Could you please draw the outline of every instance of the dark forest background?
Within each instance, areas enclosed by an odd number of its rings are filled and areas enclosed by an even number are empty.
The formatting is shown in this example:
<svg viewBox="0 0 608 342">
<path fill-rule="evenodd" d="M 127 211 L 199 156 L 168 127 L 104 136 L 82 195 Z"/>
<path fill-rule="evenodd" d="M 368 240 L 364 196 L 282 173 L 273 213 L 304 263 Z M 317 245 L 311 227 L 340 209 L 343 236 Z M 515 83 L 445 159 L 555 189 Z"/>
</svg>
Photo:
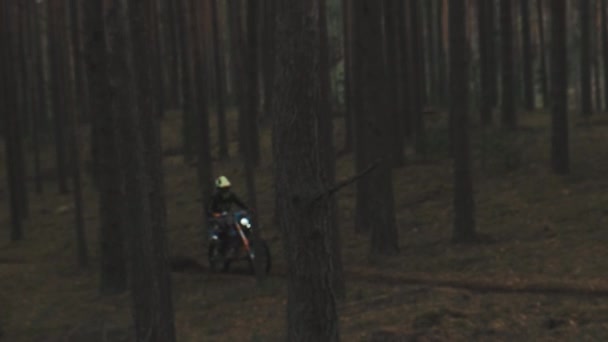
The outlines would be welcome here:
<svg viewBox="0 0 608 342">
<path fill-rule="evenodd" d="M 175 0 L 0 0 L 0 235 L 0 341 L 335 341 L 608 340 L 607 223 L 608 207 L 608 15 L 607 0 Z M 207 221 L 204 213 L 218 175 L 225 175 L 255 212 L 261 235 L 270 244 L 273 260 L 272 272 L 254 277 L 238 266 L 226 273 L 211 273 L 207 263 Z"/>
</svg>

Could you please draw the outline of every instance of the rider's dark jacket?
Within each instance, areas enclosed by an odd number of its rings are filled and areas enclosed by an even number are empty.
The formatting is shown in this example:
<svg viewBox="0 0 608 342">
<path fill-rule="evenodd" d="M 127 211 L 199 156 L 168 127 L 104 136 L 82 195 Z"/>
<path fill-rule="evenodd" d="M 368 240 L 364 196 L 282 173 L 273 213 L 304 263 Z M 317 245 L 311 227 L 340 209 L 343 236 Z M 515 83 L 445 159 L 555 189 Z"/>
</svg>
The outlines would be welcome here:
<svg viewBox="0 0 608 342">
<path fill-rule="evenodd" d="M 209 210 L 208 208 L 209 214 L 227 212 L 231 211 L 232 204 L 236 204 L 238 206 L 242 209 L 249 209 L 237 195 L 230 191 L 220 191 L 215 192 L 210 201 Z"/>
</svg>

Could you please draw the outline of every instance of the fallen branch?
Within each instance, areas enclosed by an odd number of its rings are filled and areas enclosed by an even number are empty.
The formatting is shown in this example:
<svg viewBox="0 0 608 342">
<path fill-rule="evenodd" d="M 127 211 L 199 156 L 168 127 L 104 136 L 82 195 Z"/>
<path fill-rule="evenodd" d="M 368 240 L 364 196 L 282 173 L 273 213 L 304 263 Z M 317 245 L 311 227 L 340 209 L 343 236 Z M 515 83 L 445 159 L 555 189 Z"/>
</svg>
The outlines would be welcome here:
<svg viewBox="0 0 608 342">
<path fill-rule="evenodd" d="M 344 180 L 337 183 L 325 191 L 313 198 L 313 203 L 314 203 L 324 198 L 329 197 L 343 188 L 359 180 L 365 176 L 370 173 L 380 165 L 386 158 L 380 158 L 359 173 L 352 176 Z"/>
</svg>

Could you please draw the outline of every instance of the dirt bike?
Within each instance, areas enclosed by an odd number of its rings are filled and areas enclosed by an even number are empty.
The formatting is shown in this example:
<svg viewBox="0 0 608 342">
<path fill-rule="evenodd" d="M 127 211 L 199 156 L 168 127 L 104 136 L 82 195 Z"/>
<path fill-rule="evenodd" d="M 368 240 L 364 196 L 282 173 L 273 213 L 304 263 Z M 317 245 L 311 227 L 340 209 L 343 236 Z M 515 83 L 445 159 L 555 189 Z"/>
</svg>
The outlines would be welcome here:
<svg viewBox="0 0 608 342">
<path fill-rule="evenodd" d="M 226 272 L 230 269 L 231 263 L 235 261 L 248 261 L 252 273 L 255 274 L 255 270 L 256 265 L 260 265 L 262 271 L 266 274 L 270 273 L 271 265 L 271 256 L 269 247 L 266 241 L 257 237 L 254 233 L 254 226 L 249 212 L 244 210 L 231 213 L 214 214 L 214 220 L 210 223 L 210 227 L 208 257 L 210 267 L 213 272 L 221 271 Z M 219 224 L 220 219 L 227 222 L 223 228 Z"/>
</svg>

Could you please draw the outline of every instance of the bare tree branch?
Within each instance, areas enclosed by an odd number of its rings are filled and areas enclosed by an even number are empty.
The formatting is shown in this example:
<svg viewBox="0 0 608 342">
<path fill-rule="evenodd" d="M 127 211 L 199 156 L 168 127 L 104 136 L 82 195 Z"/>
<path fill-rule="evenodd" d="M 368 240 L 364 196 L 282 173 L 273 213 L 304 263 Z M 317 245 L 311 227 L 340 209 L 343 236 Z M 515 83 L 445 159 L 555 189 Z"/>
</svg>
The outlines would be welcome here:
<svg viewBox="0 0 608 342">
<path fill-rule="evenodd" d="M 343 188 L 359 180 L 365 176 L 370 173 L 380 165 L 386 158 L 384 157 L 377 160 L 365 169 L 358 173 L 342 181 L 338 182 L 331 187 L 327 189 L 313 198 L 312 203 L 314 203 L 324 198 L 329 197 Z"/>
</svg>

